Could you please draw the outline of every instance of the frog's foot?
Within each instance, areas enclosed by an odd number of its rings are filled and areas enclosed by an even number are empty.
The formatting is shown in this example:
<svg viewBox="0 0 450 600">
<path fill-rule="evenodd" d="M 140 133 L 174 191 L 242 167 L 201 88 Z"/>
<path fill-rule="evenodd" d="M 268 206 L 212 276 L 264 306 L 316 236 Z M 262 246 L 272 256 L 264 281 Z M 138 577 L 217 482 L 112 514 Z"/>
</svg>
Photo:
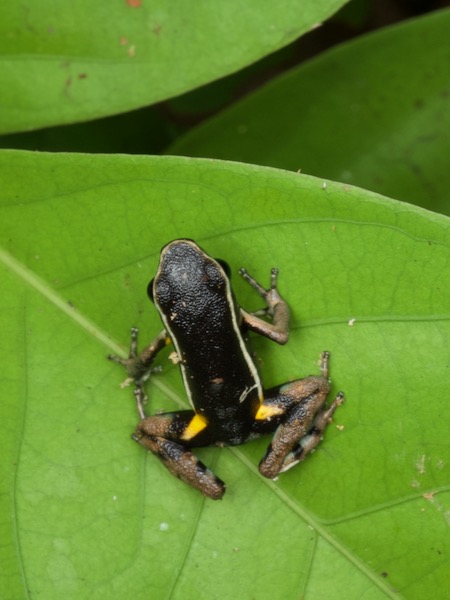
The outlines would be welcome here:
<svg viewBox="0 0 450 600">
<path fill-rule="evenodd" d="M 133 381 L 139 386 L 142 386 L 149 378 L 152 373 L 162 370 L 159 368 L 152 368 L 151 365 L 155 356 L 160 349 L 166 345 L 168 339 L 165 331 L 161 332 L 139 355 L 137 351 L 138 341 L 138 328 L 134 327 L 131 330 L 131 338 L 128 358 L 124 358 L 114 355 L 108 355 L 107 359 L 123 366 L 127 373 L 128 377 L 123 384 L 123 388 Z"/>
<path fill-rule="evenodd" d="M 143 389 L 142 385 L 136 385 L 135 389 L 134 390 L 134 396 L 135 396 L 138 413 L 141 419 L 145 419 L 147 417 L 146 416 L 144 412 L 144 405 L 145 405 L 147 401 L 147 397 Z"/>
</svg>

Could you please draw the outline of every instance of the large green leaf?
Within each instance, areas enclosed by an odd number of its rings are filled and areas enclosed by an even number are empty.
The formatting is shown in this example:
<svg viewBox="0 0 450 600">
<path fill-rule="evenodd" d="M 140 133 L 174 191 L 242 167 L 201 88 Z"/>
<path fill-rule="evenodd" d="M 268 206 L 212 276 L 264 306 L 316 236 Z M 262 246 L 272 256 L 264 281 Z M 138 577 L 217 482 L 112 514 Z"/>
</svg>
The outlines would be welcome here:
<svg viewBox="0 0 450 600">
<path fill-rule="evenodd" d="M 0 132 L 5 133 L 105 116 L 150 104 L 186 91 L 235 71 L 287 44 L 329 16 L 344 4 L 345 0 L 311 0 L 300 3 L 295 0 L 283 0 L 274 4 L 255 1 L 177 2 L 154 0 L 150 3 L 138 0 L 116 2 L 80 0 L 76 3 L 58 2 L 54 0 L 30 0 L 25 6 L 19 3 L 2 3 L 0 10 Z"/>
<path fill-rule="evenodd" d="M 168 149 L 168 153 L 229 159 L 293 170 L 354 184 L 438 211 L 450 214 L 448 191 L 450 184 L 450 170 L 447 165 L 450 152 L 450 70 L 450 46 L 447 41 L 450 25 L 450 10 L 444 10 L 357 39 L 339 47 L 275 80 L 206 124 L 195 129 Z"/>
<path fill-rule="evenodd" d="M 450 498 L 448 424 L 450 420 L 449 309 L 450 276 L 449 219 L 354 188 L 301 175 L 259 167 L 192 159 L 37 154 L 6 151 L 0 153 L 1 198 L 2 322 L 1 486 L 1 588 L 13 598 L 210 598 L 424 598 L 450 587 L 448 563 Z M 267 386 L 317 371 L 316 360 L 323 349 L 331 351 L 333 392 L 343 388 L 347 397 L 316 454 L 272 483 L 258 475 L 257 464 L 269 440 L 265 438 L 234 449 L 206 449 L 198 453 L 229 486 L 222 502 L 209 501 L 174 478 L 129 438 L 137 419 L 131 390 L 118 387 L 125 374 L 104 359 L 107 352 L 125 352 L 130 325 L 138 325 L 146 341 L 161 328 L 154 309 L 145 297 L 146 284 L 155 271 L 160 247 L 169 239 L 192 236 L 212 254 L 227 259 L 234 273 L 243 264 L 262 281 L 268 281 L 270 266 L 280 267 L 280 288 L 293 307 L 291 343 L 281 348 L 264 339 L 254 339 Z M 161 360 L 165 371 L 149 382 L 150 412 L 186 404 L 178 372 L 165 355 Z M 260 308 L 257 296 L 236 276 L 233 283 L 240 302 L 250 309 Z"/>
</svg>

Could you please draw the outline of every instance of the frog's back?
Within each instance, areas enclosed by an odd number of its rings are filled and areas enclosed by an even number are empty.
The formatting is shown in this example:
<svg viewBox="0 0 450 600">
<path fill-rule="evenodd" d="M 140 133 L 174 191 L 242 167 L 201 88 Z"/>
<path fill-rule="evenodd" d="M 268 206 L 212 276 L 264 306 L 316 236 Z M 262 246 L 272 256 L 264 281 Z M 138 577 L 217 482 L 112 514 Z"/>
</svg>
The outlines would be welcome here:
<svg viewBox="0 0 450 600">
<path fill-rule="evenodd" d="M 165 326 L 175 346 L 187 392 L 194 409 L 206 418 L 210 428 L 215 430 L 218 442 L 231 443 L 241 443 L 248 435 L 250 427 L 261 401 L 262 391 L 257 372 L 246 346 L 240 327 L 240 310 L 234 299 L 229 280 L 221 265 L 202 251 L 198 246 L 189 240 L 179 240 L 167 246 L 161 258 L 159 268 L 153 284 L 153 296 Z"/>
</svg>

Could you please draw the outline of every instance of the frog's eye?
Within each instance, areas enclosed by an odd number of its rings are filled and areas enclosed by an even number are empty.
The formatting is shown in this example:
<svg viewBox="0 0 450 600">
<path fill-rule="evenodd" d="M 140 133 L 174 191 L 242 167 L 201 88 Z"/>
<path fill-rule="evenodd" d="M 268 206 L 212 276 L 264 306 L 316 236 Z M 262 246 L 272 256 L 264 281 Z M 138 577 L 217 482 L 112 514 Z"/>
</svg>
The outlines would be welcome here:
<svg viewBox="0 0 450 600">
<path fill-rule="evenodd" d="M 147 287 L 147 294 L 149 298 L 152 302 L 154 302 L 154 298 L 153 289 L 154 277 L 150 282 Z"/>
<path fill-rule="evenodd" d="M 225 272 L 226 275 L 230 280 L 231 276 L 231 270 L 227 262 L 221 259 L 216 259 L 218 258 L 214 259 L 218 262 Z"/>
</svg>

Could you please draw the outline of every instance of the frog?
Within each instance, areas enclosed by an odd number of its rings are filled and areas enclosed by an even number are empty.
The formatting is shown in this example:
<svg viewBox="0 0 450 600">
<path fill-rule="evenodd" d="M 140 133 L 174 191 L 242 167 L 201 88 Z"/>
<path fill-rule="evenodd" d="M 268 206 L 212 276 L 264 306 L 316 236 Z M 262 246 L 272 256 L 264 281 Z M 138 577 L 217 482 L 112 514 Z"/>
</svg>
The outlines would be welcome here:
<svg viewBox="0 0 450 600">
<path fill-rule="evenodd" d="M 329 368 L 330 353 L 324 350 L 320 357 L 320 375 L 311 375 L 264 390 L 256 359 L 249 346 L 249 333 L 255 332 L 283 346 L 289 339 L 290 309 L 277 288 L 278 269 L 272 267 L 269 287 L 265 288 L 242 267 L 238 272 L 265 302 L 264 308 L 254 312 L 247 311 L 238 304 L 231 284 L 229 267 L 224 261 L 210 257 L 193 239 L 181 238 L 167 243 L 161 250 L 157 270 L 146 291 L 158 310 L 163 328 L 142 351 L 138 352 L 138 328 L 132 327 L 128 359 L 109 354 L 109 359 L 125 367 L 128 382 L 133 382 L 135 399 L 140 420 L 132 437 L 138 443 L 160 459 L 169 472 L 213 500 L 222 499 L 227 485 L 193 453 L 192 449 L 208 446 L 236 446 L 268 434 L 273 436 L 259 465 L 260 475 L 272 480 L 303 460 L 316 449 L 336 409 L 344 402 L 344 393 L 340 392 L 328 406 L 327 399 L 330 391 Z M 147 416 L 145 412 L 146 397 L 144 385 L 154 370 L 155 356 L 170 344 L 174 345 L 172 360 L 178 364 L 191 408 Z"/>
</svg>

